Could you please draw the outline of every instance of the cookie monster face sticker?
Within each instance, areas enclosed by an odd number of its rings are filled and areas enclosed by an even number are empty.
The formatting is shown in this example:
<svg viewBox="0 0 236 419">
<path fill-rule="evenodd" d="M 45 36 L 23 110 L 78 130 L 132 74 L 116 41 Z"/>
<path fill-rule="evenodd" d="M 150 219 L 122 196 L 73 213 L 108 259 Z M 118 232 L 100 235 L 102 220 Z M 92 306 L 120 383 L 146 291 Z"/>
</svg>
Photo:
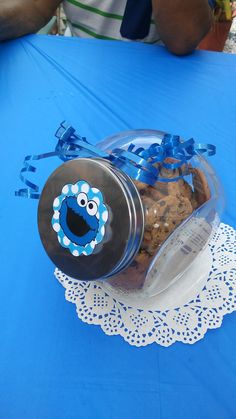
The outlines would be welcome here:
<svg viewBox="0 0 236 419">
<path fill-rule="evenodd" d="M 80 181 L 74 184 L 68 184 L 63 187 L 61 195 L 60 195 L 54 199 L 53 206 L 54 213 L 52 219 L 52 226 L 57 235 L 59 243 L 70 251 L 75 256 L 86 255 L 92 255 L 96 245 L 100 243 L 103 239 L 105 234 L 105 225 L 108 219 L 108 211 L 103 201 L 103 194 L 96 188 L 91 187 L 86 181 Z"/>
</svg>

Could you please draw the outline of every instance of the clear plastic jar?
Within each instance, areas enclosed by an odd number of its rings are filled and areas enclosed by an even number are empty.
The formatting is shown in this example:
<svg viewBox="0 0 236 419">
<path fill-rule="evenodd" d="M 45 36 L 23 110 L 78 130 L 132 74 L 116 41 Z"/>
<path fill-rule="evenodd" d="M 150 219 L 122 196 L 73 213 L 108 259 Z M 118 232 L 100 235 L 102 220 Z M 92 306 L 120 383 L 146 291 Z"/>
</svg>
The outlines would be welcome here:
<svg viewBox="0 0 236 419">
<path fill-rule="evenodd" d="M 223 193 L 215 173 L 204 157 L 196 153 L 192 158 L 180 166 L 175 168 L 177 159 L 169 156 L 163 164 L 158 161 L 152 165 L 159 170 L 158 180 L 151 184 L 138 180 L 130 170 L 126 173 L 122 159 L 111 162 L 100 158 L 78 158 L 63 164 L 51 175 L 46 184 L 39 203 L 38 220 L 40 235 L 45 248 L 52 261 L 66 274 L 81 280 L 105 280 L 112 286 L 127 292 L 137 292 L 147 296 L 152 296 L 162 292 L 181 277 L 206 247 L 218 226 L 223 206 Z M 135 148 L 147 149 L 154 144 L 161 144 L 166 134 L 162 132 L 149 130 L 136 130 L 124 132 L 106 139 L 96 146 L 101 150 L 109 153 L 117 149 L 126 151 L 132 142 Z"/>
<path fill-rule="evenodd" d="M 152 186 L 134 180 L 143 204 L 145 217 L 145 223 L 143 239 L 138 253 L 128 268 L 119 274 L 108 280 L 110 284 L 124 290 L 142 290 L 149 295 L 154 295 L 164 290 L 177 280 L 190 268 L 193 261 L 201 254 L 219 225 L 220 219 L 224 204 L 224 198 L 222 188 L 213 169 L 203 156 L 196 154 L 182 169 L 171 169 L 161 168 L 158 181 Z M 135 130 L 120 133 L 106 139 L 98 145 L 101 150 L 107 151 L 119 148 L 127 150 L 131 142 L 136 147 L 148 148 L 154 143 L 161 143 L 166 133 L 153 130 Z M 172 181 L 179 176 L 181 171 L 186 173 L 178 180 Z M 169 163 L 173 163 L 175 159 L 169 159 Z"/>
</svg>

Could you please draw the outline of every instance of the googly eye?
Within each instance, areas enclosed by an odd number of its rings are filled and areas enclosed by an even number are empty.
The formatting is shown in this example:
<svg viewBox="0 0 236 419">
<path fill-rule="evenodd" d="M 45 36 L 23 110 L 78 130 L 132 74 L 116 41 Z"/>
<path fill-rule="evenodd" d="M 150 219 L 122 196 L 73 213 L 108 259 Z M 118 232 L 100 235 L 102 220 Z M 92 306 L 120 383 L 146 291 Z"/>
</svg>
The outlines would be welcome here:
<svg viewBox="0 0 236 419">
<path fill-rule="evenodd" d="M 78 205 L 82 207 L 86 207 L 86 206 L 88 202 L 87 195 L 84 193 L 79 193 L 77 199 L 77 201 Z"/>
<path fill-rule="evenodd" d="M 90 216 L 94 216 L 97 212 L 98 208 L 97 203 L 96 205 L 95 201 L 89 201 L 87 205 L 87 211 Z"/>
</svg>

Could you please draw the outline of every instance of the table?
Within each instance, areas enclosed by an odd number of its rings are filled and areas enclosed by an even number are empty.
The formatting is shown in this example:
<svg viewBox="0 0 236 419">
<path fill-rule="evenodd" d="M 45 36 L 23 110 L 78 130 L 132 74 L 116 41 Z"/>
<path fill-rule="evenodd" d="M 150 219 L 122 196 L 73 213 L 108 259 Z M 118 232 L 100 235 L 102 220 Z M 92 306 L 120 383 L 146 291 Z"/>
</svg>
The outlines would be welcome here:
<svg viewBox="0 0 236 419">
<path fill-rule="evenodd" d="M 141 419 L 145 417 L 149 419 L 227 419 L 236 417 L 235 393 L 236 373 L 236 313 L 226 316 L 220 329 L 209 331 L 203 340 L 192 346 L 176 344 L 168 348 L 152 345 L 142 348 L 131 347 L 118 336 L 108 337 L 98 327 L 86 325 L 77 319 L 73 305 L 65 302 L 63 290 L 54 278 L 52 265 L 42 248 L 37 231 L 37 201 L 14 198 L 14 190 L 21 187 L 18 177 L 24 156 L 53 150 L 56 143 L 54 133 L 62 120 L 67 120 L 84 136 L 94 143 L 111 134 L 125 129 L 138 128 L 158 129 L 217 145 L 217 155 L 210 160 L 220 175 L 227 196 L 227 207 L 222 220 L 236 227 L 235 206 L 236 197 L 235 166 L 235 135 L 236 131 L 234 81 L 236 66 L 236 56 L 218 53 L 196 52 L 189 57 L 172 57 L 164 48 L 140 44 L 41 36 L 29 36 L 0 45 L 0 101 L 1 105 L 0 122 L 2 149 L 0 215 L 1 236 L 0 255 L 1 267 L 0 342 L 0 419 Z M 59 163 L 57 159 L 38 163 L 39 173 L 31 177 L 42 184 Z"/>
</svg>

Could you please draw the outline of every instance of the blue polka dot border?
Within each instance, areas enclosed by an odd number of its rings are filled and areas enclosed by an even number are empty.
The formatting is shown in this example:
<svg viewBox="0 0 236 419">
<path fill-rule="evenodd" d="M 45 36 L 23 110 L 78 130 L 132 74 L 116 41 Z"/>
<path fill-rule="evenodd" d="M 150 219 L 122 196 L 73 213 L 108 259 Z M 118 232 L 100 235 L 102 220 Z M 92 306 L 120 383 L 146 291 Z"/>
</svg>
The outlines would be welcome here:
<svg viewBox="0 0 236 419">
<path fill-rule="evenodd" d="M 58 241 L 63 248 L 68 248 L 72 255 L 76 257 L 83 255 L 87 256 L 91 255 L 94 251 L 95 247 L 102 241 L 105 235 L 105 225 L 108 219 L 108 210 L 103 200 L 103 196 L 100 190 L 96 188 L 92 187 L 85 181 L 79 181 L 74 184 L 67 184 L 63 186 L 61 194 L 54 199 L 53 203 L 53 207 L 54 213 L 51 222 L 53 230 L 55 231 L 57 235 Z M 65 234 L 60 224 L 60 210 L 62 203 L 66 197 L 74 196 L 76 197 L 82 192 L 87 195 L 88 201 L 92 200 L 96 202 L 98 209 L 96 215 L 99 223 L 96 238 L 89 243 L 84 246 L 80 246 L 72 242 Z"/>
</svg>

